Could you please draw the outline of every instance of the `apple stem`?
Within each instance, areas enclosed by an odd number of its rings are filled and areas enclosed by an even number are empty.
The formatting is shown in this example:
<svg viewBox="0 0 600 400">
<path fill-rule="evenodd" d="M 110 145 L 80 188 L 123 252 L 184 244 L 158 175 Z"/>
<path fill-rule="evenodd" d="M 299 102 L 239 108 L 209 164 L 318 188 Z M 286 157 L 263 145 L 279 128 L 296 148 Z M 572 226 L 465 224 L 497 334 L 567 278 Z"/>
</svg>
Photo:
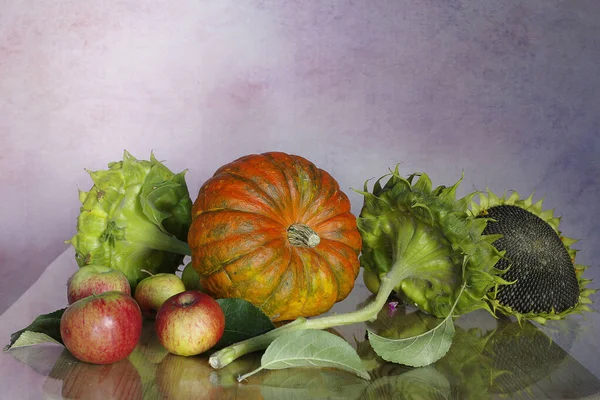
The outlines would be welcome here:
<svg viewBox="0 0 600 400">
<path fill-rule="evenodd" d="M 149 271 L 144 269 L 140 269 L 140 271 L 146 273 L 151 276 L 155 276 L 154 275 L 153 273 Z"/>
<path fill-rule="evenodd" d="M 209 363 L 213 368 L 218 369 L 222 368 L 239 358 L 249 353 L 266 349 L 275 339 L 288 332 L 299 330 L 317 330 L 352 324 L 362 322 L 375 320 L 379 312 L 386 302 L 395 286 L 406 277 L 409 273 L 403 264 L 398 261 L 394 266 L 387 274 L 381 277 L 381 286 L 374 300 L 362 309 L 347 313 L 331 315 L 309 319 L 302 317 L 298 318 L 287 324 L 263 334 L 234 344 L 224 348 L 212 354 L 209 359 Z"/>
</svg>

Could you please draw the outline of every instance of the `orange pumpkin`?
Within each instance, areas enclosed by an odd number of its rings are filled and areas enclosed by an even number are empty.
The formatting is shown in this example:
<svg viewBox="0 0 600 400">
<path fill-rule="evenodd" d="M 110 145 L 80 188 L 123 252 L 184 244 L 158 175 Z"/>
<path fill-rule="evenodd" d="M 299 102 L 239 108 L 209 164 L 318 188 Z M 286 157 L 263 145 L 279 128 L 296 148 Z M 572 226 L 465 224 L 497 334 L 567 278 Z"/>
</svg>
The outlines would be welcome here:
<svg viewBox="0 0 600 400">
<path fill-rule="evenodd" d="M 361 249 L 361 238 L 348 198 L 331 175 L 302 157 L 275 152 L 245 156 L 222 167 L 201 187 L 192 209 L 192 223 L 187 240 L 192 250 L 192 265 L 199 275 L 202 290 L 216 298 L 242 298 L 254 304 L 274 321 L 282 321 L 318 315 L 327 311 L 337 302 L 346 298 L 353 288 L 359 269 L 358 255 Z"/>
</svg>

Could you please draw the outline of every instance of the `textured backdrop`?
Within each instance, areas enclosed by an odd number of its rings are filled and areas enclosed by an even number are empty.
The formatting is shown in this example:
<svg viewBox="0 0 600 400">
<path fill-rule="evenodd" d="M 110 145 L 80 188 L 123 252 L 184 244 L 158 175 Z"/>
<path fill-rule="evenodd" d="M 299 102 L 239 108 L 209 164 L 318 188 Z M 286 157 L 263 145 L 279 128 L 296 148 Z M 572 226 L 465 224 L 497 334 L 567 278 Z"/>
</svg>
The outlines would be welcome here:
<svg viewBox="0 0 600 400">
<path fill-rule="evenodd" d="M 596 1 L 402 1 L 396 0 L 283 2 L 210 0 L 199 2 L 135 1 L 131 0 L 104 2 L 0 0 L 0 221 L 0 313 L 9 306 L 67 246 L 63 241 L 73 236 L 79 208 L 77 189 L 88 190 L 92 183 L 83 168 L 100 169 L 121 158 L 125 148 L 138 158 L 147 158 L 151 150 L 173 170 L 189 169 L 187 178 L 193 200 L 201 184 L 221 165 L 245 154 L 276 150 L 302 155 L 330 172 L 348 193 L 358 214 L 362 199 L 349 188 L 360 188 L 366 179 L 380 176 L 399 162 L 402 174 L 426 170 L 435 184 L 451 184 L 465 173 L 461 194 L 474 189 L 513 190 L 545 199 L 545 205 L 563 216 L 562 227 L 565 235 L 580 238 L 578 262 L 591 265 L 587 276 L 600 278 L 596 264 L 600 251 L 599 206 L 600 96 L 600 4 Z"/>
</svg>

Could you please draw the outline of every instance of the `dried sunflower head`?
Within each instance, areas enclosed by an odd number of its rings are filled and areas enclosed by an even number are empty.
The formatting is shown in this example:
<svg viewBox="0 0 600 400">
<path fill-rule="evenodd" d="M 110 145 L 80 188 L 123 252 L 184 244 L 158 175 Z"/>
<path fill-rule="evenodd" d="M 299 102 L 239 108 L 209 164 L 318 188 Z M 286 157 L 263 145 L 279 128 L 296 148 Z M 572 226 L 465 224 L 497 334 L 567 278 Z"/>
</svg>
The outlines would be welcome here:
<svg viewBox="0 0 600 400">
<path fill-rule="evenodd" d="M 591 296 L 596 290 L 585 288 L 592 280 L 583 278 L 583 272 L 587 267 L 575 263 L 576 251 L 571 246 L 577 241 L 562 235 L 559 229 L 560 218 L 554 216 L 554 210 L 543 210 L 543 199 L 533 203 L 533 194 L 523 200 L 517 192 L 500 197 L 488 190 L 487 193 L 478 193 L 479 202 L 471 202 L 471 212 L 474 217 L 488 219 L 486 227 L 483 231 L 483 235 L 501 235 L 491 244 L 505 255 L 496 265 L 496 268 L 506 270 L 502 278 L 514 283 L 507 285 L 496 284 L 487 296 L 493 310 L 522 319 L 531 319 L 543 324 L 548 320 L 561 319 L 567 315 L 590 310 Z"/>
</svg>

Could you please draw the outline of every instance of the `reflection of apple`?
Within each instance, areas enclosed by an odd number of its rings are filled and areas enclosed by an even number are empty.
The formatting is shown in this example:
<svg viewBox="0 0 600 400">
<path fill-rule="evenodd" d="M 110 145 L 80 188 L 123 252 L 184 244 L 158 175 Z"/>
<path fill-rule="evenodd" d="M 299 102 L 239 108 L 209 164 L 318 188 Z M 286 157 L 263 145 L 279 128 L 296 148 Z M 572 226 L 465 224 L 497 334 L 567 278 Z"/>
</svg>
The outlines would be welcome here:
<svg viewBox="0 0 600 400">
<path fill-rule="evenodd" d="M 131 399 L 135 400 L 143 398 L 143 389 L 142 380 L 137 370 L 127 358 L 109 365 L 97 365 L 80 362 L 75 359 L 65 350 L 54 366 L 43 386 L 45 394 L 54 398 L 83 399 L 89 400 L 120 399 Z"/>
<path fill-rule="evenodd" d="M 160 308 L 156 316 L 155 327 L 158 338 L 164 347 L 171 353 L 186 356 L 197 355 L 215 346 L 224 334 L 225 320 L 224 314 L 219 304 L 211 297 L 199 291 L 190 290 L 175 295 L 168 299 Z"/>
<path fill-rule="evenodd" d="M 87 265 L 78 269 L 67 281 L 67 294 L 68 304 L 71 304 L 78 300 L 93 294 L 98 294 L 109 291 L 120 291 L 131 295 L 131 288 L 126 276 L 123 272 L 101 265 Z"/>
<path fill-rule="evenodd" d="M 112 291 L 90 296 L 77 301 L 69 306 L 62 315 L 60 323 L 60 333 L 65 346 L 77 359 L 96 364 L 110 364 L 127 357 L 137 345 L 142 331 L 142 317 L 140 309 L 136 301 L 129 295 L 122 292 Z"/>
<path fill-rule="evenodd" d="M 158 273 L 160 274 L 151 275 L 140 281 L 135 290 L 134 297 L 140 307 L 143 316 L 151 319 L 155 317 L 157 311 L 164 302 L 169 298 L 178 293 L 185 291 L 186 288 L 183 282 L 177 275 L 169 273 Z"/>
<path fill-rule="evenodd" d="M 137 365 L 135 361 L 132 359 L 138 351 L 142 353 L 147 363 L 157 364 L 169 353 L 160 342 L 155 332 L 153 320 L 144 319 L 143 323 L 142 332 L 138 345 L 134 351 L 128 358 Z"/>
<path fill-rule="evenodd" d="M 229 398 L 226 394 L 226 389 L 212 384 L 210 380 L 210 376 L 215 370 L 209 365 L 206 357 L 182 357 L 171 354 L 167 354 L 159 364 L 156 374 L 156 382 L 159 390 L 164 398 L 181 400 L 190 399 L 216 399 Z M 232 393 L 235 398 L 235 388 Z"/>
<path fill-rule="evenodd" d="M 193 267 L 191 262 L 184 267 L 181 278 L 187 290 L 202 290 L 199 279 L 199 275 L 197 271 Z"/>
</svg>

